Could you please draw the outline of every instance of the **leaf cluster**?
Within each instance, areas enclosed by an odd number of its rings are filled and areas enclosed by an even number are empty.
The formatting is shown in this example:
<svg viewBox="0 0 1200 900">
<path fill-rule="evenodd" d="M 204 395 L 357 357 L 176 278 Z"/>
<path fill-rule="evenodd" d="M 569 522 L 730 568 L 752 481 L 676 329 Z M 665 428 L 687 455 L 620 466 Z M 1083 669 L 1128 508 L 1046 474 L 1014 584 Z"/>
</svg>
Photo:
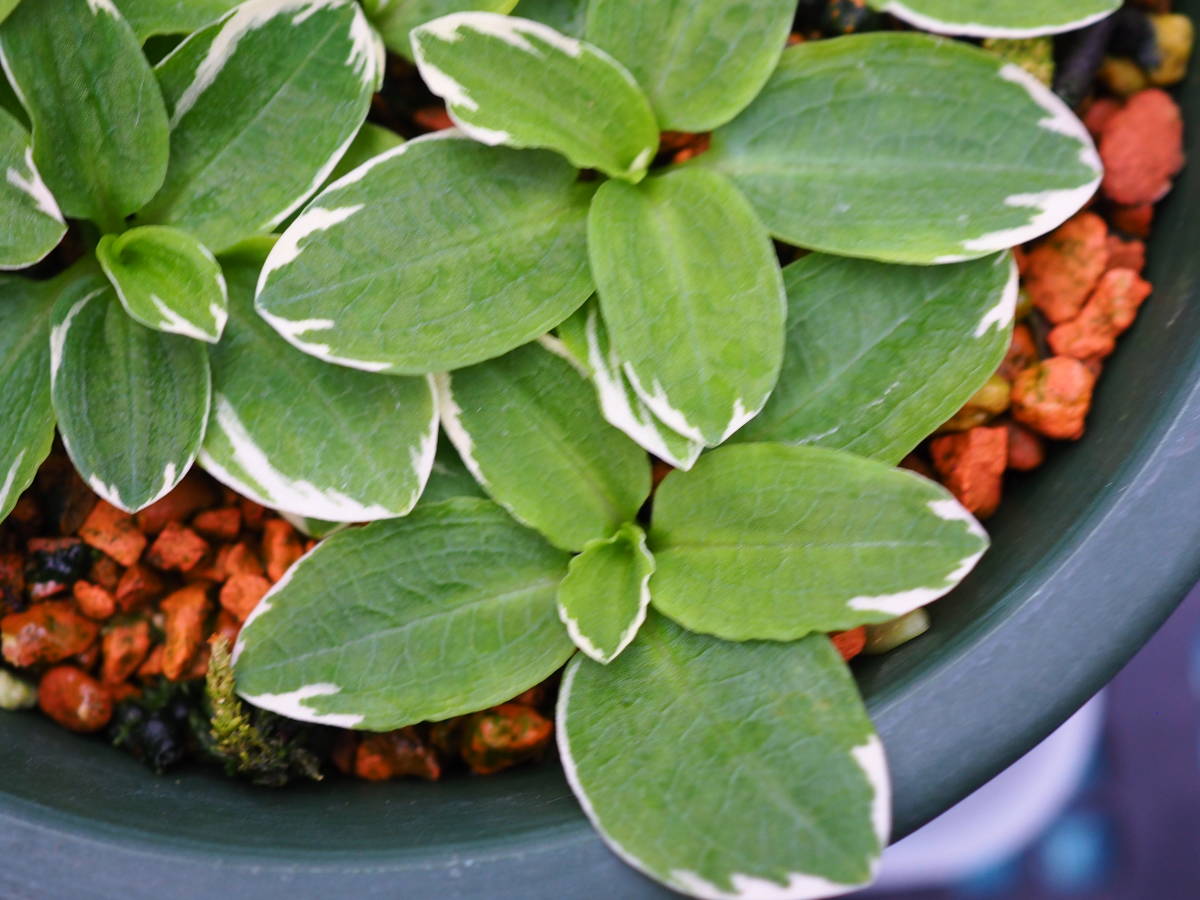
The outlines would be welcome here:
<svg viewBox="0 0 1200 900">
<path fill-rule="evenodd" d="M 50 279 L 0 278 L 0 517 L 7 514 L 49 450 L 56 425 L 77 468 L 100 495 L 131 512 L 166 494 L 195 462 L 238 492 L 330 532 L 351 522 L 302 559 L 260 604 L 231 655 L 216 647 L 208 681 L 209 749 L 232 770 L 270 784 L 316 771 L 279 718 L 378 731 L 483 709 L 522 692 L 567 664 L 557 719 L 559 750 L 572 787 L 603 837 L 642 872 L 693 896 L 833 894 L 867 882 L 888 835 L 887 765 L 848 670 L 823 633 L 891 619 L 940 597 L 966 577 L 988 545 L 981 527 L 942 487 L 892 466 L 972 395 L 1005 353 L 1017 300 L 1016 269 L 1008 249 L 1053 229 L 1086 203 L 1100 177 L 1099 159 L 1083 124 L 1034 78 L 973 46 L 916 33 L 884 32 L 786 46 L 796 0 L 123 0 L 0 2 L 0 58 L 15 102 L 0 110 L 0 268 L 24 269 L 47 256 L 73 224 L 87 252 Z M 1011 36 L 1061 31 L 1111 12 L 1113 0 L 1071 0 L 1049 15 L 1021 2 L 890 1 L 876 6 L 935 33 Z M 384 74 L 383 45 L 411 59 L 458 127 L 408 142 L 363 120 Z M 664 147 L 665 130 L 705 137 L 708 151 L 679 164 Z M 170 36 L 173 49 L 152 66 L 141 42 Z M 648 452 L 676 468 L 654 492 Z"/>
</svg>

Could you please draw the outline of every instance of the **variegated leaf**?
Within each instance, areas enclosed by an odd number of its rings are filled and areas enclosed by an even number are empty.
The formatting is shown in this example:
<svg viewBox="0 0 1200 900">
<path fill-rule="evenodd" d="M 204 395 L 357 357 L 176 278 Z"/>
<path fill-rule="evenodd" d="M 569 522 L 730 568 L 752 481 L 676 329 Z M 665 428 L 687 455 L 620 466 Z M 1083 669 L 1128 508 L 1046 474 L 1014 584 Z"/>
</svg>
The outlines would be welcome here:
<svg viewBox="0 0 1200 900">
<path fill-rule="evenodd" d="M 1087 130 L 1066 105 L 1025 69 L 967 44 L 914 33 L 882 32 L 805 43 L 789 48 L 761 94 L 740 116 L 713 133 L 711 149 L 697 158 L 694 164 L 724 173 L 744 192 L 774 236 L 790 243 L 835 254 L 914 264 L 954 262 L 983 256 L 1029 241 L 1063 223 L 1091 198 L 1101 178 L 1101 162 Z"/>
<path fill-rule="evenodd" d="M 602 413 L 609 423 L 622 431 L 645 450 L 676 468 L 690 469 L 705 447 L 703 443 L 683 436 L 665 425 L 648 407 L 630 384 L 619 359 L 613 352 L 598 304 L 592 299 L 555 330 L 564 348 L 580 368 L 588 374 L 594 384 Z"/>
<path fill-rule="evenodd" d="M 174 225 L 189 231 L 217 253 L 252 235 L 269 230 L 292 214 L 329 176 L 357 134 L 383 73 L 383 49 L 360 8 L 351 0 L 246 0 L 224 19 L 190 36 L 156 68 L 170 114 L 171 158 L 164 185 L 138 219 L 141 223 Z"/>
<path fill-rule="evenodd" d="M 227 319 L 227 289 L 220 266 L 210 251 L 188 233 L 165 226 L 144 226 L 116 235 L 104 235 L 96 249 L 96 255 L 127 313 L 140 323 L 153 329 L 211 343 L 219 341 Z"/>
<path fill-rule="evenodd" d="M 147 202 L 161 185 L 167 165 L 168 143 L 167 121 L 162 98 L 137 39 L 111 0 L 35 0 L 20 5 L 0 27 L 0 63 L 32 121 L 32 159 L 65 216 L 89 219 L 114 232 L 122 229 L 124 218 Z"/>
<path fill-rule="evenodd" d="M 339 532 L 302 558 L 260 603 L 242 629 L 235 652 L 238 690 L 249 702 L 301 721 L 382 731 L 483 709 L 510 698 L 548 678 L 575 650 L 556 614 L 554 593 L 567 568 L 567 557 L 488 500 L 459 498 L 417 508 L 410 516 Z M 337 595 L 336 615 L 330 615 L 330 598 Z"/>
<path fill-rule="evenodd" d="M 65 447 L 81 476 L 103 499 L 128 512 L 138 511 L 166 494 L 182 479 L 194 461 L 202 440 L 210 405 L 210 376 L 204 343 L 150 329 L 131 319 L 102 275 L 76 281 L 58 298 L 53 314 L 50 361 L 53 403 Z"/>
<path fill-rule="evenodd" d="M 681 169 L 650 178 L 637 186 L 611 180 L 600 187 L 589 213 L 589 251 L 601 309 L 613 349 L 634 389 L 654 414 L 676 432 L 711 446 L 719 444 L 759 412 L 774 386 L 782 363 L 786 302 L 781 275 L 771 240 L 745 199 L 725 178 L 699 169 Z"/>
<path fill-rule="evenodd" d="M 209 351 L 213 381 L 213 407 L 199 463 L 222 482 L 262 504 L 300 516 L 332 522 L 359 522 L 402 516 L 414 507 L 430 474 L 438 439 L 438 420 L 429 378 L 381 377 L 322 362 L 291 347 L 253 309 L 254 286 L 270 244 L 262 238 L 222 258 L 230 288 L 230 320 L 224 339 Z"/>
<path fill-rule="evenodd" d="M 241 2 L 241 0 L 114 0 L 140 41 L 156 35 L 183 35 L 188 34 L 218 20 Z"/>
<path fill-rule="evenodd" d="M 1019 288 L 1017 268 L 1010 253 L 947 266 L 903 266 L 812 253 L 783 269 L 789 304 L 787 348 L 778 384 L 761 413 L 733 437 L 736 441 L 797 443 L 841 449 L 894 465 L 956 412 L 995 371 L 1009 347 Z"/>
<path fill-rule="evenodd" d="M 772 72 L 785 45 L 796 14 L 795 0 L 593 0 L 588 4 L 586 38 L 624 64 L 647 93 L 661 128 L 685 132 L 705 132 L 728 121 L 751 102 Z"/>
<path fill-rule="evenodd" d="M 1049 3 L 1032 3 L 1027 0 L 870 0 L 872 6 L 880 11 L 889 13 L 919 29 L 941 34 L 1004 39 L 1026 38 L 1059 33 L 1083 28 L 1112 14 L 1121 4 L 1121 0 L 1055 0 Z"/>
<path fill-rule="evenodd" d="M 649 580 L 654 570 L 654 560 L 646 545 L 645 533 L 636 524 L 626 523 L 613 536 L 589 542 L 580 554 L 571 560 L 567 575 L 559 586 L 557 596 L 559 614 L 576 646 L 595 661 L 606 664 L 615 659 L 635 638 L 645 619 L 650 601 Z"/>
<path fill-rule="evenodd" d="M 579 551 L 590 541 L 612 535 L 622 524 L 632 520 L 650 492 L 650 464 L 644 452 L 601 418 L 585 378 L 567 361 L 533 343 L 494 360 L 437 377 L 443 426 L 466 464 L 486 491 L 518 519 L 541 532 L 556 546 Z"/>
<path fill-rule="evenodd" d="M 409 35 L 413 29 L 424 23 L 451 13 L 470 11 L 482 11 L 502 14 L 510 12 L 518 0 L 362 0 L 364 9 L 389 50 L 411 60 L 413 51 Z"/>
<path fill-rule="evenodd" d="M 0 221 L 4 222 L 0 234 L 0 270 L 21 269 L 40 261 L 57 245 L 66 231 L 66 224 L 56 201 L 43 180 L 35 163 L 28 135 L 15 118 L 0 108 Z"/>
<path fill-rule="evenodd" d="M 49 453 L 54 436 L 55 420 L 50 388 L 50 317 L 58 291 L 64 288 L 72 275 L 65 274 L 50 282 L 38 282 L 13 276 L 0 276 L 0 385 L 5 386 L 0 397 L 0 479 L 0 521 L 7 517 L 23 491 L 31 484 L 40 465 Z"/>
<path fill-rule="evenodd" d="M 829 632 L 887 620 L 940 598 L 966 577 L 989 545 L 985 531 L 945 488 L 914 473 L 836 450 L 775 444 L 743 444 L 724 447 L 704 455 L 690 472 L 672 472 L 657 489 L 649 542 L 657 567 L 650 583 L 654 607 L 691 630 L 733 640 L 763 639 L 790 641 L 815 631 Z"/>
<path fill-rule="evenodd" d="M 607 667 L 577 656 L 563 676 L 556 716 L 559 752 L 568 782 L 599 835 L 626 863 L 684 895 L 717 900 L 797 900 L 838 895 L 870 882 L 890 829 L 890 785 L 886 761 L 851 674 L 827 638 L 818 634 L 796 642 L 728 642 L 689 632 L 652 612 L 632 645 Z"/>
<path fill-rule="evenodd" d="M 626 69 L 604 51 L 535 21 L 487 13 L 457 13 L 429 22 L 412 31 L 414 57 L 428 87 L 447 102 L 448 111 L 465 133 L 487 144 L 557 150 L 579 168 L 596 168 L 613 177 L 637 182 L 644 176 L 658 146 L 658 127 L 646 96 Z"/>
<path fill-rule="evenodd" d="M 586 214 L 594 186 L 579 182 L 573 168 L 550 153 L 485 147 L 452 130 L 413 140 L 360 166 L 319 195 L 279 240 L 263 269 L 257 301 L 259 311 L 291 344 L 325 361 L 375 372 L 420 374 L 458 368 L 498 356 L 547 332 L 577 309 L 592 291 L 586 248 Z"/>
</svg>

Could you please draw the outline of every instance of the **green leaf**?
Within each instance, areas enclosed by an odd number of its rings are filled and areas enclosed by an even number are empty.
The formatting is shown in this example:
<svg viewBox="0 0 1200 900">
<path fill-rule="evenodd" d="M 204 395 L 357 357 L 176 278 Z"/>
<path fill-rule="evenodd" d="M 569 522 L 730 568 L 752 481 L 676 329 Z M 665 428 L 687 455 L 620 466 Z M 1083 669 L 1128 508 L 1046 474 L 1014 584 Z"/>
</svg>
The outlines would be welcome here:
<svg viewBox="0 0 1200 900">
<path fill-rule="evenodd" d="M 20 1 L 21 0 L 0 0 L 0 22 L 3 22 L 15 8 Z"/>
<path fill-rule="evenodd" d="M 387 128 L 370 122 L 364 122 L 350 146 L 334 168 L 322 189 L 370 160 L 403 144 L 404 138 Z"/>
<path fill-rule="evenodd" d="M 615 178 L 640 181 L 658 148 L 658 127 L 648 101 L 628 71 L 600 49 L 534 21 L 486 13 L 457 13 L 427 23 L 412 32 L 414 55 L 423 79 L 434 93 L 446 100 L 449 114 L 468 135 L 486 144 L 555 149 L 579 168 L 596 168 Z"/>
<path fill-rule="evenodd" d="M 775 237 L 804 247 L 844 255 L 915 264 L 951 262 L 983 256 L 1028 241 L 1058 226 L 1090 199 L 1101 177 L 1101 163 L 1086 129 L 1063 102 L 1026 71 L 965 43 L 894 31 L 809 42 L 788 49 L 763 92 L 740 116 L 713 134 L 712 148 L 695 162 L 728 175 L 743 190 Z"/>
<path fill-rule="evenodd" d="M 894 465 L 966 403 L 1002 362 L 1010 341 L 1018 290 L 1018 272 L 1010 254 L 1005 253 L 975 261 L 936 267 L 901 266 L 812 253 L 783 270 L 789 301 L 787 348 L 779 381 L 763 411 L 733 437 L 738 441 L 808 444 L 846 450 Z"/>
<path fill-rule="evenodd" d="M 257 303 L 260 313 L 293 345 L 323 360 L 376 372 L 419 374 L 470 365 L 502 354 L 547 332 L 582 304 L 592 291 L 586 252 L 586 214 L 593 186 L 577 182 L 575 170 L 553 154 L 484 147 L 452 131 L 409 142 L 355 169 L 316 198 L 279 241 L 263 269 Z"/>
<path fill-rule="evenodd" d="M 360 522 L 404 515 L 414 507 L 430 473 L 438 436 L 438 419 L 429 378 L 381 377 L 321 362 L 293 348 L 253 311 L 255 281 L 266 254 L 263 247 L 259 253 L 245 252 L 224 262 L 230 285 L 231 318 L 224 339 L 209 351 L 213 381 L 213 407 L 199 463 L 225 484 L 264 505 L 300 516 L 336 522 Z"/>
<path fill-rule="evenodd" d="M 416 509 L 410 516 L 337 533 L 301 559 L 262 601 L 242 629 L 235 652 L 238 691 L 249 702 L 301 721 L 382 731 L 488 708 L 539 683 L 563 665 L 574 649 L 556 615 L 554 594 L 567 566 L 567 555 L 553 548 L 487 500 L 455 499 Z M 337 596 L 336 613 L 331 615 L 330 596 Z"/>
<path fill-rule="evenodd" d="M 517 11 L 521 17 L 547 25 L 568 36 L 579 38 L 584 36 L 588 6 L 588 0 L 519 0 Z"/>
<path fill-rule="evenodd" d="M 681 169 L 633 186 L 610 180 L 598 190 L 589 215 L 589 251 L 601 308 L 614 350 L 635 390 L 655 415 L 678 433 L 712 446 L 720 443 L 760 411 L 777 379 L 783 355 L 786 300 L 780 271 L 771 241 L 747 202 L 723 177 L 697 169 Z"/>
<path fill-rule="evenodd" d="M 202 440 L 210 406 L 210 375 L 203 343 L 149 329 L 135 322 L 124 312 L 112 288 L 99 277 L 77 281 L 62 295 L 54 308 L 50 347 L 50 366 L 53 402 L 64 444 L 81 477 L 104 499 L 127 512 L 138 511 L 166 494 L 182 479 L 194 461 Z"/>
<path fill-rule="evenodd" d="M 389 50 L 412 61 L 412 47 L 409 33 L 419 25 L 451 13 L 467 11 L 483 11 L 503 14 L 512 11 L 518 0 L 362 0 L 364 10 Z"/>
<path fill-rule="evenodd" d="M 589 374 L 595 387 L 602 412 L 608 422 L 623 432 L 647 451 L 677 468 L 690 469 L 704 448 L 704 444 L 681 435 L 666 426 L 645 404 L 630 384 L 619 360 L 613 352 L 598 304 L 591 300 L 558 327 L 557 333 L 565 351 Z"/>
<path fill-rule="evenodd" d="M 611 536 L 622 524 L 633 519 L 650 492 L 650 464 L 644 452 L 601 418 L 585 378 L 567 361 L 535 343 L 500 358 L 437 378 L 443 427 L 466 464 L 486 491 L 518 520 L 540 531 L 555 545 L 568 550 L 580 550 L 592 540 Z"/>
<path fill-rule="evenodd" d="M 592 0 L 587 9 L 586 38 L 624 64 L 647 93 L 661 128 L 687 132 L 705 132 L 730 120 L 754 99 L 772 72 L 785 45 L 796 11 L 796 0 Z"/>
<path fill-rule="evenodd" d="M 884 754 L 847 667 L 824 635 L 792 643 L 730 643 L 687 632 L 652 612 L 633 645 L 607 667 L 578 656 L 564 673 L 557 714 L 559 750 L 568 782 L 601 837 L 625 862 L 679 892 L 703 898 L 800 898 L 833 896 L 870 882 L 890 828 L 890 786 Z"/>
<path fill-rule="evenodd" d="M 615 659 L 634 639 L 645 618 L 650 601 L 649 580 L 654 570 L 654 560 L 646 545 L 645 533 L 636 524 L 626 523 L 611 537 L 588 542 L 582 553 L 572 559 L 566 576 L 559 587 L 557 597 L 559 615 L 576 646 L 595 661 L 606 664 Z"/>
<path fill-rule="evenodd" d="M 51 283 L 37 282 L 13 276 L 0 276 L 0 382 L 4 387 L 0 397 L 0 464 L 0 521 L 7 517 L 23 491 L 31 484 L 40 465 L 49 453 L 54 436 L 55 418 L 51 400 L 49 343 L 50 315 L 57 294 Z"/>
<path fill-rule="evenodd" d="M 156 68 L 171 117 L 171 159 L 164 186 L 140 217 L 142 222 L 175 225 L 188 230 L 217 253 L 253 234 L 269 231 L 296 210 L 328 177 L 354 139 L 367 113 L 371 94 L 378 88 L 383 70 L 382 49 L 360 8 L 349 0 L 247 0 L 222 21 L 192 35 Z"/>
<path fill-rule="evenodd" d="M 188 233 L 164 226 L 147 226 L 132 229 L 120 235 L 105 235 L 96 248 L 97 258 L 127 313 L 141 324 L 153 329 L 211 343 L 219 341 L 228 316 L 226 283 L 219 264 L 207 248 Z"/>
<path fill-rule="evenodd" d="M 66 225 L 55 199 L 43 181 L 34 161 L 28 135 L 15 118 L 0 108 L 0 172 L 6 175 L 0 182 L 0 220 L 5 224 L 0 233 L 0 270 L 21 269 L 40 261 L 57 245 L 66 231 Z"/>
<path fill-rule="evenodd" d="M 389 129 L 370 122 L 364 122 L 350 146 L 321 186 L 321 192 L 358 167 L 380 155 L 404 144 L 404 138 Z M 292 225 L 299 216 L 299 212 L 294 212 L 281 224 L 280 231 L 284 231 Z"/>
<path fill-rule="evenodd" d="M 1025 38 L 1058 33 L 1079 29 L 1107 17 L 1121 5 L 1121 0 L 1057 0 L 1053 3 L 1031 3 L 1027 0 L 871 0 L 871 5 L 878 10 L 889 13 L 922 30 L 945 34 L 989 38 Z"/>
<path fill-rule="evenodd" d="M 449 441 L 441 441 L 438 445 L 429 479 L 419 501 L 419 505 L 424 506 L 456 498 L 486 498 L 486 494 L 458 456 L 457 452 Z"/>
<path fill-rule="evenodd" d="M 337 522 L 301 516 L 279 510 L 281 516 L 290 523 L 299 531 L 309 537 L 320 540 L 351 526 L 348 522 Z"/>
<path fill-rule="evenodd" d="M 114 0 L 140 41 L 156 35 L 177 35 L 188 34 L 218 20 L 237 5 L 242 0 Z"/>
<path fill-rule="evenodd" d="M 109 231 L 120 230 L 121 220 L 147 202 L 162 183 L 167 164 L 168 140 L 166 112 L 153 75 L 133 32 L 110 0 L 39 0 L 21 5 L 0 27 L 0 62 L 32 122 L 33 160 L 65 216 L 93 220 Z"/>
<path fill-rule="evenodd" d="M 987 535 L 971 515 L 941 486 L 910 472 L 832 449 L 775 444 L 732 445 L 705 455 L 690 472 L 672 472 L 656 492 L 650 544 L 658 565 L 651 586 L 654 606 L 689 629 L 733 640 L 759 639 L 792 640 L 815 631 L 829 632 L 884 621 L 929 603 L 951 590 L 969 573 L 988 546 Z"/>
</svg>

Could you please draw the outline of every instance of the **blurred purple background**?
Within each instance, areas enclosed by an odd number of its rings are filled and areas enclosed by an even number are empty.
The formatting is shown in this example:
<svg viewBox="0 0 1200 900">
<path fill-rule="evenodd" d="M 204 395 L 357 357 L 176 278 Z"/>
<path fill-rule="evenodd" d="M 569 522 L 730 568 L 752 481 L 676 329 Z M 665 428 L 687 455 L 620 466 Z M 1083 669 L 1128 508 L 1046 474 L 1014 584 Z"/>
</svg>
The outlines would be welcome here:
<svg viewBox="0 0 1200 900">
<path fill-rule="evenodd" d="M 908 840 L 892 860 L 885 859 L 882 881 L 905 890 L 874 890 L 860 896 L 874 900 L 968 900 L 973 897 L 1006 900 L 1045 900 L 1078 897 L 1090 900 L 1192 900 L 1200 897 L 1200 586 L 1097 700 L 1039 749 L 940 822 Z M 1064 652 L 1087 653 L 1088 647 L 1063 645 Z"/>
</svg>

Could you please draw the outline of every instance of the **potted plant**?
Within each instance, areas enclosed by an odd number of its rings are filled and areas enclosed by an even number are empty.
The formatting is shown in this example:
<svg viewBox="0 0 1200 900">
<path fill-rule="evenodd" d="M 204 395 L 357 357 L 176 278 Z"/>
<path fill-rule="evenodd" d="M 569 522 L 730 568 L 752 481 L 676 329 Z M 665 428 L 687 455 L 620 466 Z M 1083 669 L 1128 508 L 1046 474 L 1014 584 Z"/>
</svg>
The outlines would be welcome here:
<svg viewBox="0 0 1200 900">
<path fill-rule="evenodd" d="M 251 0 L 193 33 L 151 70 L 121 9 L 103 0 L 55 0 L 54 12 L 19 5 L 0 29 L 0 56 L 33 129 L 11 128 L 25 257 L 50 250 L 71 218 L 93 222 L 94 251 L 39 288 L 16 282 L 24 331 L 44 337 L 5 360 L 33 389 L 7 450 L 5 504 L 29 482 L 57 426 L 80 473 L 113 506 L 133 513 L 170 491 L 195 459 L 231 488 L 296 517 L 373 524 L 336 533 L 287 572 L 244 624 L 235 652 L 240 693 L 252 703 L 307 722 L 381 730 L 484 708 L 545 679 L 572 656 L 559 698 L 559 748 L 571 787 L 608 844 L 646 875 L 696 896 L 825 896 L 865 882 L 888 835 L 889 783 L 881 746 L 826 632 L 884 621 L 944 595 L 978 563 L 988 540 L 975 520 L 940 486 L 890 467 L 970 397 L 1004 354 L 1018 296 L 1009 247 L 1051 231 L 1088 201 L 1101 175 L 1093 141 L 1069 109 L 1026 71 L 960 43 L 899 32 L 802 44 L 780 53 L 796 4 L 764 1 L 741 19 L 706 1 L 653 12 L 621 0 L 592 0 L 581 38 L 532 19 L 476 11 L 408 22 L 384 4 L 365 4 L 386 39 L 405 46 L 461 130 L 380 150 L 378 134 L 358 130 L 384 67 L 377 35 L 358 6 L 342 0 Z M 837 327 L 784 330 L 821 297 L 898 305 L 916 335 L 898 359 L 844 367 L 826 392 L 812 390 L 795 363 Z M 440 425 L 487 497 L 426 497 Z M 1030 742 L 1097 679 L 1094 661 L 1013 741 L 988 743 L 992 761 Z M 653 167 L 662 129 L 712 133 L 711 148 L 683 165 Z M 1116 6 L 1081 0 L 1062 22 L 993 21 L 982 26 L 1006 34 L 1069 29 Z M 974 33 L 930 4 L 890 5 L 891 12 L 943 31 Z M 80 38 L 107 81 L 36 77 L 44 66 L 70 70 Z M 959 665 L 973 627 L 962 622 L 951 646 L 922 665 Z M 651 477 L 646 450 L 675 464 L 645 515 Z M 555 849 L 598 866 L 594 847 L 566 831 Z M 925 813 L 985 770 L 971 765 L 949 789 L 924 791 Z M 770 237 L 818 251 L 780 269 Z M 867 685 L 906 664 L 901 653 L 863 674 Z M 386 865 L 435 872 L 442 864 L 401 855 Z M 300 117 L 305 135 L 270 165 Z M 677 34 L 689 52 L 662 51 L 663 32 Z M 812 840 L 793 840 L 799 808 Z M 1148 628 L 1167 601 L 1136 617 Z M 1018 612 L 987 627 L 1017 628 Z M 581 27 L 560 8 L 554 25 Z"/>
</svg>

